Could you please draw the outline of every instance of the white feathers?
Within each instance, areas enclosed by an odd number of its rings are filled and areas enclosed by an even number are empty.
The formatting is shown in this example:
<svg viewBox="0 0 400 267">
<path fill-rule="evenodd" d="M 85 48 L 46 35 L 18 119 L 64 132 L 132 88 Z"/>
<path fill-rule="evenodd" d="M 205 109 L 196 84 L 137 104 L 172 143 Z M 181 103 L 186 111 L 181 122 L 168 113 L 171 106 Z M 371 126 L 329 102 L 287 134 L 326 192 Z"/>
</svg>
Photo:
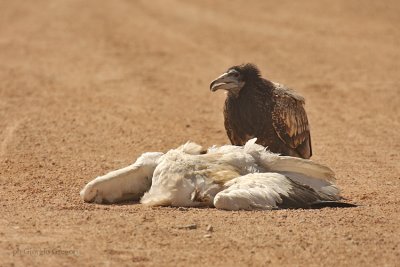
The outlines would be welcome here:
<svg viewBox="0 0 400 267">
<path fill-rule="evenodd" d="M 202 154 L 202 147 L 191 142 L 185 144 L 164 154 L 160 153 L 145 153 L 132 165 L 97 178 L 87 184 L 80 194 L 84 201 L 100 203 L 107 202 L 112 203 L 128 199 L 141 199 L 141 203 L 154 206 L 214 206 L 221 209 L 234 210 L 270 209 L 284 207 L 307 207 L 314 201 L 327 201 L 340 199 L 339 190 L 333 185 L 334 175 L 329 168 L 311 161 L 297 158 L 279 156 L 268 151 L 263 147 L 255 143 L 256 139 L 251 139 L 243 147 L 227 145 L 209 148 L 206 154 Z"/>
<path fill-rule="evenodd" d="M 140 156 L 135 163 L 129 166 L 109 173 L 103 176 L 98 177 L 90 182 L 81 190 L 80 194 L 83 200 L 87 202 L 104 203 L 113 203 L 130 199 L 138 199 L 150 188 L 153 172 L 157 165 L 157 160 L 160 159 L 163 153 L 157 152 L 148 152 L 150 153 L 145 153 Z"/>
<path fill-rule="evenodd" d="M 288 179 L 283 175 L 276 173 L 253 173 L 242 176 L 230 181 L 226 184 L 227 188 L 216 195 L 214 201 L 214 205 L 216 208 L 230 210 L 240 210 L 269 209 L 278 208 L 278 203 L 282 203 L 281 194 L 289 197 L 288 193 L 292 188 Z"/>
<path fill-rule="evenodd" d="M 203 149 L 202 146 L 199 145 L 193 142 L 188 141 L 183 145 L 182 145 L 176 149 L 179 150 L 185 153 L 193 155 L 199 154 L 201 153 Z"/>
</svg>

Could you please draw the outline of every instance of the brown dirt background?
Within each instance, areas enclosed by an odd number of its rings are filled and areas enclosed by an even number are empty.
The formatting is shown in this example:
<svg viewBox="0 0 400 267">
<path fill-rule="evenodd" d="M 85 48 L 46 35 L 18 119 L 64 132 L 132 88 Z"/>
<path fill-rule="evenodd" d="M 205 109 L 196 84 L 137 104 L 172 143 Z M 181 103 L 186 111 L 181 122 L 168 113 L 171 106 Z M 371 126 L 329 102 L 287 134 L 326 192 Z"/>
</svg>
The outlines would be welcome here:
<svg viewBox="0 0 400 267">
<path fill-rule="evenodd" d="M 235 266 L 400 266 L 399 194 L 400 176 L 400 1 L 394 1 L 181 1 L 177 0 L 163 1 L 75 1 L 6 1 L 0 1 L 0 199 L 0 266 L 71 266 L 76 265 L 101 266 L 189 266 L 194 265 Z M 223 127 L 222 107 L 225 94 L 209 92 L 209 82 L 228 67 L 243 62 L 256 62 L 266 77 L 292 87 L 307 98 L 306 107 L 311 125 L 314 155 L 313 160 L 326 164 L 336 171 L 339 185 L 345 197 L 362 206 L 351 209 L 287 210 L 264 212 L 231 212 L 209 209 L 152 208 L 132 203 L 121 205 L 103 205 L 83 204 L 78 193 L 87 182 L 97 176 L 129 164 L 144 151 L 165 151 L 190 139 L 206 146 L 228 143 Z M 176 226 L 197 223 L 197 229 L 185 230 Z M 214 228 L 210 238 L 204 237 L 208 223 Z"/>
</svg>

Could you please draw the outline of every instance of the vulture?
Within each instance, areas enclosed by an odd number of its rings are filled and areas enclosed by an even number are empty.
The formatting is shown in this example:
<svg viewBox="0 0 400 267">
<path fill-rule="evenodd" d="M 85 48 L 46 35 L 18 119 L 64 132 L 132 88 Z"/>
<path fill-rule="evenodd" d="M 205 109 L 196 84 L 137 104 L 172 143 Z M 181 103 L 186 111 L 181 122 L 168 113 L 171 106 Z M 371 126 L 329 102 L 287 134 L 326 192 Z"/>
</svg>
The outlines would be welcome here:
<svg viewBox="0 0 400 267">
<path fill-rule="evenodd" d="M 281 84 L 275 83 L 261 77 L 259 69 L 253 64 L 249 63 L 231 67 L 220 76 L 210 83 L 210 90 L 214 92 L 220 89 L 228 91 L 224 107 L 224 123 L 227 135 L 233 145 L 243 145 L 250 139 L 256 137 L 258 144 L 268 147 L 270 151 L 284 155 L 309 159 L 312 154 L 310 131 L 307 116 L 304 107 L 305 102 L 303 97 Z"/>
<path fill-rule="evenodd" d="M 84 202 L 105 203 L 116 203 L 128 200 L 140 200 L 141 204 L 153 206 L 197 207 L 204 206 L 227 210 L 264 210 L 294 208 L 349 207 L 355 206 L 341 201 L 339 190 L 334 183 L 335 179 L 333 171 L 327 167 L 309 160 L 275 154 L 267 150 L 263 146 L 256 144 L 256 138 L 250 140 L 243 146 L 224 145 L 219 147 L 214 146 L 205 151 L 200 145 L 190 142 L 164 153 L 158 152 L 150 152 L 142 154 L 132 165 L 100 176 L 89 182 L 82 190 L 80 194 Z"/>
</svg>

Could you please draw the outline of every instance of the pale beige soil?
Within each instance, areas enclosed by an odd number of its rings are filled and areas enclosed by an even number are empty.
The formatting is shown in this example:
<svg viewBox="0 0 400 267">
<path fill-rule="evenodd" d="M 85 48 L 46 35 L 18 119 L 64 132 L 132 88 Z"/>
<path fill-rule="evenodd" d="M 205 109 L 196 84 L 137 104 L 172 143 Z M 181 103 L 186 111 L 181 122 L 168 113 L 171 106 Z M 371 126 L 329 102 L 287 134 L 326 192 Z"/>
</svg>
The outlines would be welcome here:
<svg viewBox="0 0 400 267">
<path fill-rule="evenodd" d="M 0 247 L 0 266 L 72 266 L 77 264 L 91 266 L 212 266 L 262 266 L 400 266 L 400 162 L 400 1 L 394 1 L 163 1 L 135 1 L 59 0 L 22 1 L 2 0 L 0 4 Z M 266 77 L 290 86 L 305 96 L 312 133 L 314 160 L 328 165 L 336 171 L 339 185 L 348 201 L 361 205 L 355 209 L 289 210 L 261 212 L 230 212 L 212 209 L 151 208 L 132 203 L 121 205 L 84 204 L 79 197 L 79 190 L 94 177 L 129 164 L 144 151 L 165 151 L 190 139 L 206 146 L 228 143 L 223 127 L 222 107 L 225 95 L 221 92 L 211 94 L 208 83 L 229 66 L 244 62 L 256 62 Z M 204 237 L 208 223 L 214 227 L 210 237 Z M 197 224 L 197 229 L 178 229 L 186 224 Z"/>
</svg>

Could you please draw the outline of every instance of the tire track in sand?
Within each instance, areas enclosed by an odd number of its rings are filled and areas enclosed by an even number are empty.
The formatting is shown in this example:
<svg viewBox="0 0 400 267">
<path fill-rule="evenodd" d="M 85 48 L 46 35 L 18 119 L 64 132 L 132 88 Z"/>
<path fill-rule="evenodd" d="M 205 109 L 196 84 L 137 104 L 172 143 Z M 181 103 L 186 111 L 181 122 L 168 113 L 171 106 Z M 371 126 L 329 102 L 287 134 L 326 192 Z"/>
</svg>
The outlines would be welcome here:
<svg viewBox="0 0 400 267">
<path fill-rule="evenodd" d="M 5 128 L 1 134 L 0 152 L 0 157 L 2 157 L 6 154 L 7 150 L 7 146 L 12 140 L 14 136 L 14 134 L 16 130 L 22 122 L 22 119 L 15 121 L 10 125 L 6 127 Z"/>
</svg>

